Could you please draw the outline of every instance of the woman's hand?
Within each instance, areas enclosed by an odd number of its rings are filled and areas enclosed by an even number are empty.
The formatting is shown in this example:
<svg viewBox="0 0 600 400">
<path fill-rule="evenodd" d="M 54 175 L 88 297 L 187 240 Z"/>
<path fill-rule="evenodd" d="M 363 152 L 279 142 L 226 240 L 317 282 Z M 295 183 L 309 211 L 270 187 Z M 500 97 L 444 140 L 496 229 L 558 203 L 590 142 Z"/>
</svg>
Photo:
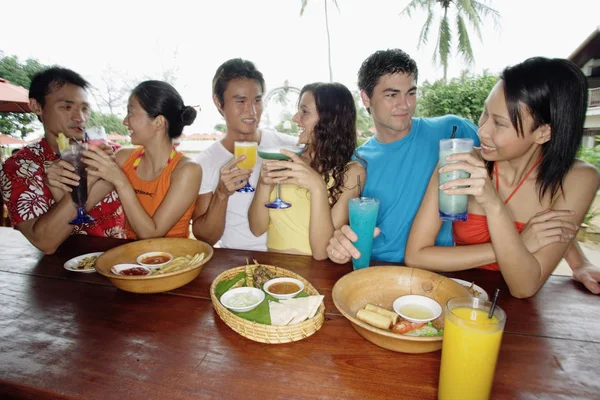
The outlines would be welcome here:
<svg viewBox="0 0 600 400">
<path fill-rule="evenodd" d="M 96 147 L 102 150 L 102 151 L 114 161 L 116 162 L 115 155 L 114 151 L 112 147 L 106 144 L 102 144 Z M 90 174 L 88 174 L 88 187 L 92 187 L 94 183 L 100 179 L 98 176 L 94 176 Z"/>
<path fill-rule="evenodd" d="M 102 179 L 113 184 L 117 188 L 121 187 L 124 184 L 128 184 L 128 179 L 116 162 L 114 154 L 107 154 L 102 148 L 99 147 L 83 152 L 83 161 L 87 166 L 88 175 Z"/>
<path fill-rule="evenodd" d="M 591 293 L 596 294 L 600 294 L 600 267 L 589 263 L 577 268 L 573 268 L 573 279 L 583 284 Z"/>
<path fill-rule="evenodd" d="M 286 150 L 281 150 L 281 153 L 291 158 L 290 161 L 277 161 L 268 163 L 267 167 L 269 170 L 268 177 L 279 183 L 291 183 L 313 192 L 320 190 L 326 191 L 326 185 L 322 176 L 312 168 L 294 152 Z"/>
<path fill-rule="evenodd" d="M 444 183 L 438 187 L 448 195 L 464 194 L 472 195 L 477 202 L 481 205 L 484 210 L 499 202 L 503 203 L 501 199 L 493 186 L 484 162 L 482 160 L 470 153 L 458 153 L 447 156 L 447 160 L 451 162 L 445 165 L 437 171 L 440 173 L 445 173 L 453 171 L 463 171 L 470 174 L 470 178 L 458 179 Z"/>
<path fill-rule="evenodd" d="M 72 187 L 75 187 L 79 185 L 80 178 L 78 174 L 74 172 L 75 170 L 73 166 L 66 161 L 60 159 L 53 162 L 45 171 L 47 184 L 51 192 L 53 197 L 56 202 L 60 201 L 65 194 L 66 193 L 72 192 Z"/>
<path fill-rule="evenodd" d="M 263 160 L 262 163 L 261 170 L 259 178 L 259 183 L 265 185 L 272 186 L 278 182 L 278 180 L 273 178 L 268 175 L 274 169 L 271 165 L 278 161 L 267 160 Z M 290 162 L 284 161 L 288 164 Z M 281 181 L 285 179 L 279 179 Z M 286 168 L 288 167 L 283 167 Z"/>
<path fill-rule="evenodd" d="M 574 215 L 572 210 L 556 210 L 548 209 L 537 214 L 529 220 L 520 234 L 523 241 L 529 252 L 533 254 L 545 246 L 555 243 L 563 243 L 570 242 L 575 237 L 578 227 L 571 222 L 562 219 Z"/>
</svg>

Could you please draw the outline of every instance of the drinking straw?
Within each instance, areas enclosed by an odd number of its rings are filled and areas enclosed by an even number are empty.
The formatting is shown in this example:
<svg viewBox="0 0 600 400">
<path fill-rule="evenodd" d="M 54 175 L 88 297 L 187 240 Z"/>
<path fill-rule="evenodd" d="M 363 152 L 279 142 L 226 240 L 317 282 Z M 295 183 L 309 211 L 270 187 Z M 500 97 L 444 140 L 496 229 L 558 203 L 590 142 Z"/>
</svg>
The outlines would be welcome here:
<svg viewBox="0 0 600 400">
<path fill-rule="evenodd" d="M 453 126 L 452 133 L 450 137 L 450 139 L 454 139 L 456 134 L 457 126 Z"/>
<path fill-rule="evenodd" d="M 359 191 L 358 196 L 360 198 L 362 193 L 361 182 L 360 175 L 357 175 L 357 182 Z"/>
<path fill-rule="evenodd" d="M 498 287 L 495 291 L 490 310 L 488 314 L 488 318 L 492 318 L 497 302 L 499 294 L 499 290 Z"/>
</svg>

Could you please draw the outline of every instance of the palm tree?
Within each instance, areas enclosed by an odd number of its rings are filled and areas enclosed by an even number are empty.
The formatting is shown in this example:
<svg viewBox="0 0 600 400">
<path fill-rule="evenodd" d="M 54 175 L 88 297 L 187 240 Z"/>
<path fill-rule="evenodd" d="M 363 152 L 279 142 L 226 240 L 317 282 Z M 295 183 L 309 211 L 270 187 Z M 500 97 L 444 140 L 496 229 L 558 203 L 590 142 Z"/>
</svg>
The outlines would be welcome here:
<svg viewBox="0 0 600 400">
<path fill-rule="evenodd" d="M 330 35 L 328 17 L 328 0 L 323 0 L 324 5 L 325 21 L 327 37 L 328 52 L 328 56 L 329 76 L 330 82 L 333 82 L 333 78 L 331 58 L 331 50 Z M 309 0 L 301 0 L 301 5 L 300 16 L 302 16 L 307 5 Z M 331 0 L 338 10 L 339 12 L 339 7 L 336 0 Z"/>
<path fill-rule="evenodd" d="M 470 64 L 474 62 L 474 58 L 469 35 L 465 20 L 469 22 L 479 38 L 482 42 L 481 30 L 481 26 L 483 19 L 489 16 L 493 19 L 494 23 L 498 24 L 500 17 L 499 12 L 479 1 L 473 0 L 412 0 L 402 11 L 399 15 L 411 17 L 411 13 L 417 9 L 427 10 L 427 18 L 421 30 L 418 43 L 418 49 L 423 44 L 427 44 L 428 38 L 433 22 L 434 16 L 436 13 L 434 7 L 438 5 L 441 7 L 443 14 L 440 19 L 436 46 L 434 52 L 433 59 L 444 67 L 444 81 L 447 77 L 448 60 L 452 43 L 452 30 L 447 13 L 453 4 L 456 11 L 456 29 L 458 33 L 458 52 L 466 62 Z"/>
</svg>

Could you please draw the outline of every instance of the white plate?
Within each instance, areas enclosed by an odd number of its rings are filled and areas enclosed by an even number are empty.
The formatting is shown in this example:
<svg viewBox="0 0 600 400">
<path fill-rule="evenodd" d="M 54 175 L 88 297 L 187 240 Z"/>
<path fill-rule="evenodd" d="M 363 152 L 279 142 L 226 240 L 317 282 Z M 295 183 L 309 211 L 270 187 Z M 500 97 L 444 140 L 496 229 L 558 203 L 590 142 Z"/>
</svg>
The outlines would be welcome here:
<svg viewBox="0 0 600 400">
<path fill-rule="evenodd" d="M 99 256 L 104 253 L 102 252 L 93 252 L 95 253 L 90 253 L 78 256 L 73 258 L 69 260 L 64 264 L 64 268 L 67 270 L 75 272 L 88 273 L 93 273 L 97 271 L 94 269 L 86 270 L 82 270 L 76 269 L 80 261 L 87 257 L 98 256 Z"/>
<path fill-rule="evenodd" d="M 478 297 L 483 300 L 489 300 L 489 297 L 486 291 L 478 285 L 474 284 L 472 288 L 481 293 Z M 471 282 L 459 279 L 451 278 L 451 279 L 460 284 L 468 288 L 471 287 Z"/>
</svg>

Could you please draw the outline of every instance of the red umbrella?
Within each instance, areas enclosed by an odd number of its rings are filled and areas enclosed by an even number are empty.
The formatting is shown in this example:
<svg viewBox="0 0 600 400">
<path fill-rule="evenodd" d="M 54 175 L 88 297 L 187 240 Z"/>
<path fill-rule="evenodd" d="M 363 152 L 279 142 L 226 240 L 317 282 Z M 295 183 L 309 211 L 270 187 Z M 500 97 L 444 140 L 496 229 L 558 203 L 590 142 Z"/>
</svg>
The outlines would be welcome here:
<svg viewBox="0 0 600 400">
<path fill-rule="evenodd" d="M 22 87 L 11 84 L 6 79 L 0 78 L 0 112 L 7 112 L 26 113 L 31 112 L 29 105 L 29 97 L 28 90 Z"/>
<path fill-rule="evenodd" d="M 0 133 L 0 145 L 22 144 L 26 144 L 23 140 L 7 135 Z"/>
</svg>

